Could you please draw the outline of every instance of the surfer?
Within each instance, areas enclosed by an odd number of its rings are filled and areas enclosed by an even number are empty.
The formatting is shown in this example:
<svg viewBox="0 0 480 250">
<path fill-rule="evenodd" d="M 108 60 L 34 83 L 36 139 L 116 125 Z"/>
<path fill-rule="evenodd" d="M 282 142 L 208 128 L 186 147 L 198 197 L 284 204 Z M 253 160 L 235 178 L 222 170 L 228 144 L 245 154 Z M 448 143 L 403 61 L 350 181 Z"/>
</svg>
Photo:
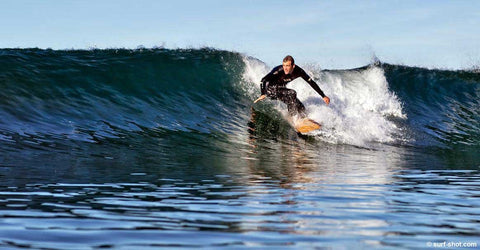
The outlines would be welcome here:
<svg viewBox="0 0 480 250">
<path fill-rule="evenodd" d="M 330 98 L 323 93 L 323 92 L 311 77 L 309 77 L 303 69 L 295 65 L 293 57 L 288 54 L 283 60 L 283 64 L 276 67 L 269 73 L 261 79 L 261 96 L 253 102 L 255 103 L 269 97 L 274 100 L 278 99 L 286 104 L 290 115 L 293 116 L 297 114 L 302 118 L 306 118 L 305 108 L 298 98 L 295 90 L 286 88 L 286 84 L 301 76 L 321 97 L 327 105 L 330 103 Z"/>
</svg>

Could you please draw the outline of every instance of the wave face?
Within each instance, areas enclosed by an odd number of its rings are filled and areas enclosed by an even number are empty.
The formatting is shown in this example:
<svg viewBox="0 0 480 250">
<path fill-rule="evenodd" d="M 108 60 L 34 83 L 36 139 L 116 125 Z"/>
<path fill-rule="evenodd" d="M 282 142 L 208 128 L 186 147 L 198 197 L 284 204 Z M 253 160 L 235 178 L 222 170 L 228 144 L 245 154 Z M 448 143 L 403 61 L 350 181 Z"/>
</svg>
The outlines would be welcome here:
<svg viewBox="0 0 480 250">
<path fill-rule="evenodd" d="M 261 136 L 279 138 L 297 136 L 286 120 L 285 104 L 269 100 L 254 106 L 255 110 L 251 113 L 252 102 L 259 94 L 259 81 L 271 68 L 260 61 L 237 53 L 210 49 L 170 50 L 165 49 L 57 51 L 34 49 L 2 49 L 0 53 L 0 117 L 0 142 L 9 149 L 13 147 L 20 149 L 40 144 L 48 148 L 58 147 L 58 141 L 97 143 L 105 139 L 122 139 L 134 132 L 149 136 L 182 131 L 184 137 L 192 133 L 219 136 L 228 136 L 240 143 L 242 135 Z M 318 95 L 303 80 L 296 80 L 288 85 L 297 91 L 299 99 L 304 103 L 310 117 L 322 123 L 323 129 L 313 134 L 318 140 L 335 144 L 364 145 L 376 143 L 398 146 L 411 145 L 422 147 L 434 147 L 476 152 L 480 146 L 479 105 L 479 74 L 474 72 L 433 70 L 386 64 L 376 64 L 352 70 L 322 70 L 314 66 L 304 67 L 331 99 L 331 105 L 326 106 Z"/>
<path fill-rule="evenodd" d="M 480 147 L 480 141 L 480 74 L 472 71 L 458 71 L 436 70 L 384 64 L 385 74 L 392 91 L 396 93 L 402 101 L 405 111 L 408 115 L 407 123 L 418 145 L 434 145 L 444 147 Z"/>
<path fill-rule="evenodd" d="M 215 131 L 227 131 L 232 127 L 223 122 L 238 119 L 237 108 L 243 106 L 241 91 L 237 90 L 236 84 L 241 81 L 243 66 L 242 57 L 238 54 L 207 49 L 199 50 L 166 50 L 162 49 L 144 50 L 103 50 L 81 51 L 56 51 L 32 49 L 28 50 L 1 50 L 0 83 L 3 90 L 0 94 L 0 132 L 7 141 L 11 134 L 26 135 L 54 135 L 77 140 L 90 141 L 103 137 L 117 137 L 120 131 L 137 131 L 143 129 L 162 129 L 172 131 L 196 131 L 208 133 Z"/>
</svg>

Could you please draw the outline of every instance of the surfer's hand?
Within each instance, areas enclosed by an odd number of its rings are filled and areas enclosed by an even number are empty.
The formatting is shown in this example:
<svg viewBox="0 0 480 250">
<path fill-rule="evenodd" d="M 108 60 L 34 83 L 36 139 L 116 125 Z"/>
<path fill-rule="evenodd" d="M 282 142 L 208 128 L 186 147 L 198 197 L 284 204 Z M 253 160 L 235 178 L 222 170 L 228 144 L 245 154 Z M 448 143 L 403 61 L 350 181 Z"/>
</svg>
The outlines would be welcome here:
<svg viewBox="0 0 480 250">
<path fill-rule="evenodd" d="M 257 102 L 262 100 L 266 98 L 266 95 L 261 95 L 259 98 L 254 101 L 254 103 L 258 103 Z"/>
<path fill-rule="evenodd" d="M 330 98 L 328 96 L 326 96 L 324 97 L 323 98 L 324 101 L 328 106 L 330 102 Z"/>
</svg>

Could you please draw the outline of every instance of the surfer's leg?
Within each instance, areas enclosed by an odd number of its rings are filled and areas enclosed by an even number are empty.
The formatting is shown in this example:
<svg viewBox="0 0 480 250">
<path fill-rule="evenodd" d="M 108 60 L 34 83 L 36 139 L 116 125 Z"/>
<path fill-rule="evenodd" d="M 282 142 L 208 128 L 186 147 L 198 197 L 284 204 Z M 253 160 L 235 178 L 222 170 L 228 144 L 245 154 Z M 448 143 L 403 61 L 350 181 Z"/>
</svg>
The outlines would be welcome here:
<svg viewBox="0 0 480 250">
<path fill-rule="evenodd" d="M 295 109 L 298 114 L 301 118 L 305 118 L 306 116 L 305 106 L 300 102 L 301 101 L 297 99 L 299 98 L 295 98 L 295 104 L 294 102 L 295 108 Z"/>
<path fill-rule="evenodd" d="M 291 116 L 298 115 L 302 118 L 306 117 L 305 108 L 303 104 L 298 100 L 297 95 L 295 90 L 284 88 L 286 89 L 279 89 L 277 93 L 277 98 L 286 104 L 288 109 L 289 113 Z"/>
</svg>

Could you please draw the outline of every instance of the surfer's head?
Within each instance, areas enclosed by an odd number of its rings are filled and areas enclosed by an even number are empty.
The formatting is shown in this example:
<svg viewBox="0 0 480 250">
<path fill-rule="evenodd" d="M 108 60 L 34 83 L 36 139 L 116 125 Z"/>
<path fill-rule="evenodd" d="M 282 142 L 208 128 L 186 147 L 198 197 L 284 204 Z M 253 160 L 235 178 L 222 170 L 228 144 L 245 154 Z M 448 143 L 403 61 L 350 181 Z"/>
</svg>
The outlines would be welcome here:
<svg viewBox="0 0 480 250">
<path fill-rule="evenodd" d="M 283 60 L 283 69 L 285 74 L 289 74 L 292 73 L 295 66 L 293 57 L 289 55 L 287 55 Z"/>
</svg>

